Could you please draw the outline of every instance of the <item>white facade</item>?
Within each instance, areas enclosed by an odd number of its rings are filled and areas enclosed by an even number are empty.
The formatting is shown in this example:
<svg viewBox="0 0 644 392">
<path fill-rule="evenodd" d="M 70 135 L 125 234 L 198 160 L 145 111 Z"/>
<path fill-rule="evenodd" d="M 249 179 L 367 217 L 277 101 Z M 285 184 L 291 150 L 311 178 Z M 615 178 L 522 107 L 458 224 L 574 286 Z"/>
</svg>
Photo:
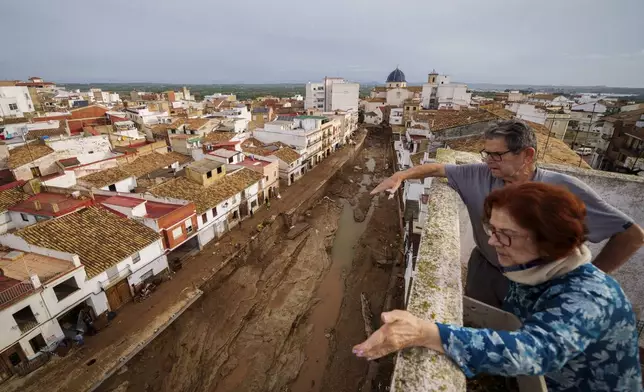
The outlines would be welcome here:
<svg viewBox="0 0 644 392">
<path fill-rule="evenodd" d="M 517 119 L 534 122 L 540 124 L 544 124 L 546 120 L 546 113 L 544 110 L 538 109 L 533 105 L 529 104 L 515 102 L 515 103 L 506 106 L 506 109 L 511 111 L 515 114 Z"/>
<path fill-rule="evenodd" d="M 164 124 L 168 124 L 172 122 L 172 118 L 168 114 L 168 112 L 153 112 L 145 108 L 141 108 L 137 109 L 133 108 L 129 108 L 125 110 L 125 117 L 134 122 L 140 125 L 149 125 Z"/>
<path fill-rule="evenodd" d="M 390 119 L 389 121 L 390 125 L 402 125 L 403 123 L 403 108 L 391 108 L 390 115 Z"/>
<path fill-rule="evenodd" d="M 409 91 L 406 87 L 396 87 L 386 90 L 386 104 L 390 106 L 401 106 L 405 100 L 413 98 L 413 92 Z"/>
<path fill-rule="evenodd" d="M 117 156 L 118 154 L 112 153 L 108 135 L 99 135 L 95 136 L 79 136 L 69 137 L 58 140 L 49 139 L 46 144 L 56 152 L 57 159 L 62 159 L 75 157 L 79 160 L 80 164 L 87 164 L 103 160 Z"/>
<path fill-rule="evenodd" d="M 27 87 L 23 86 L 0 86 L 0 117 L 24 117 L 24 113 L 29 113 L 34 112 L 33 102 Z"/>
<path fill-rule="evenodd" d="M 423 108 L 428 109 L 459 108 L 465 108 L 470 106 L 472 94 L 467 92 L 467 85 L 463 84 L 457 84 L 451 83 L 449 75 L 439 75 L 435 73 L 431 73 L 428 77 L 428 82 L 423 85 L 421 99 L 421 104 Z"/>
<path fill-rule="evenodd" d="M 365 113 L 364 118 L 364 122 L 367 124 L 377 125 L 382 123 L 383 119 L 383 115 L 381 110 L 379 109 L 381 108 L 377 108 L 373 111 Z"/>
<path fill-rule="evenodd" d="M 2 133 L 6 139 L 18 138 L 22 141 L 22 136 L 27 134 L 31 131 L 36 130 L 41 130 L 58 129 L 60 125 L 60 121 L 56 120 L 52 120 L 45 122 L 27 123 L 7 124 L 2 126 L 3 130 Z"/>
<path fill-rule="evenodd" d="M 330 111 L 339 110 L 358 110 L 359 104 L 359 83 L 351 83 L 342 78 L 332 78 L 326 77 L 322 83 L 307 83 L 305 89 L 306 93 L 305 104 L 305 109 L 310 110 Z"/>
</svg>

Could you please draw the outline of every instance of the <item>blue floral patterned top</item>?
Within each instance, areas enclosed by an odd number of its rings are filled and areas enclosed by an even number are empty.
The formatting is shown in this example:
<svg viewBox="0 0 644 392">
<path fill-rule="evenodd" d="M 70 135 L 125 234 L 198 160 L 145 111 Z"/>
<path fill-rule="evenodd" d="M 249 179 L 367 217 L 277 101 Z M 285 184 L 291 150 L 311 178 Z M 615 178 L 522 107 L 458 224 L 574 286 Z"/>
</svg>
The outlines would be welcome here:
<svg viewBox="0 0 644 392">
<path fill-rule="evenodd" d="M 438 324 L 444 351 L 462 370 L 468 378 L 480 373 L 508 376 L 523 375 L 545 375 L 548 391 L 642 391 L 642 379 L 637 341 L 636 321 L 632 306 L 617 282 L 591 264 L 585 264 L 567 274 L 536 286 L 525 285 L 512 282 L 503 309 L 519 317 L 524 326 L 515 332 L 468 328 L 450 325 Z"/>
</svg>

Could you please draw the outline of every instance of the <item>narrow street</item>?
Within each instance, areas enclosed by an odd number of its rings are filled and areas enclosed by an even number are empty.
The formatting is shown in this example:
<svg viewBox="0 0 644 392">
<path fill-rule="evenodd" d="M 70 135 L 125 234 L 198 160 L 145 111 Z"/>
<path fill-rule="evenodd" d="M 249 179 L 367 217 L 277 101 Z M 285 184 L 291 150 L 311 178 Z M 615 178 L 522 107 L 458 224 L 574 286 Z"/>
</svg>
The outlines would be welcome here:
<svg viewBox="0 0 644 392">
<path fill-rule="evenodd" d="M 388 136 L 381 131 L 368 134 L 361 151 L 346 162 L 348 150 L 344 149 L 331 156 L 290 188 L 282 190 L 282 197 L 244 223 L 185 262 L 172 280 L 164 284 L 146 301 L 126 306 L 112 325 L 65 358 L 58 358 L 27 377 L 2 386 L 17 391 L 40 391 L 45 380 L 49 389 L 61 391 L 84 391 L 92 388 L 130 342 L 130 337 L 149 327 L 154 314 L 174 312 L 171 307 L 199 288 L 204 294 L 150 343 L 96 389 L 101 392 L 122 391 L 360 391 L 368 370 L 367 362 L 353 357 L 350 347 L 365 338 L 360 297 L 365 292 L 377 321 L 385 299 L 399 240 L 399 226 L 395 200 L 370 197 L 369 192 L 373 184 L 390 174 L 388 159 Z M 297 225 L 309 225 L 300 235 L 289 235 L 287 226 L 269 223 L 280 214 L 288 214 L 294 205 L 304 206 Z M 377 378 L 382 381 L 371 390 L 382 391 L 388 376 L 386 372 Z M 255 235 L 261 242 L 250 248 L 243 247 Z M 266 224 L 259 236 L 257 229 L 258 224 Z M 327 179 L 337 171 L 328 184 Z"/>
<path fill-rule="evenodd" d="M 369 364 L 352 356 L 350 347 L 364 338 L 364 324 L 360 309 L 360 293 L 364 292 L 370 298 L 373 314 L 380 314 L 391 272 L 391 266 L 376 266 L 393 258 L 397 246 L 398 224 L 395 201 L 384 198 L 371 198 L 368 194 L 372 184 L 388 174 L 385 138 L 380 135 L 369 135 L 364 148 L 352 164 L 348 163 L 330 184 L 326 196 L 305 214 L 304 221 L 311 227 L 290 241 L 283 232 L 266 244 L 264 250 L 249 256 L 243 264 L 207 284 L 204 296 L 127 365 L 127 370 L 110 378 L 98 391 L 294 391 L 360 391 Z"/>
</svg>

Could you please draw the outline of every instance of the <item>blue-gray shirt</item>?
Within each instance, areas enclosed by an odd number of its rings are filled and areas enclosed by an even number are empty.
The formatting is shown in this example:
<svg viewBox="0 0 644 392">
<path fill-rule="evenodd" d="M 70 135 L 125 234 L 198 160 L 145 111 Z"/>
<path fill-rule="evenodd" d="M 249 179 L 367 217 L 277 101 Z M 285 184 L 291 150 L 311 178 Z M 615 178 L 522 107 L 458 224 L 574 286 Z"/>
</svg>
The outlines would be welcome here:
<svg viewBox="0 0 644 392">
<path fill-rule="evenodd" d="M 482 221 L 484 214 L 484 200 L 492 190 L 505 186 L 504 180 L 492 176 L 487 164 L 479 164 L 453 165 L 444 165 L 449 185 L 458 193 L 467 207 L 472 225 L 475 243 L 486 259 L 494 265 L 498 266 L 497 254 L 494 248 L 488 244 L 488 237 L 483 230 Z M 588 230 L 588 240 L 592 242 L 600 242 L 622 232 L 633 224 L 633 220 L 616 208 L 608 204 L 587 185 L 575 177 L 564 174 L 537 168 L 533 181 L 544 182 L 563 186 L 576 195 L 585 203 L 587 212 L 586 223 Z"/>
</svg>

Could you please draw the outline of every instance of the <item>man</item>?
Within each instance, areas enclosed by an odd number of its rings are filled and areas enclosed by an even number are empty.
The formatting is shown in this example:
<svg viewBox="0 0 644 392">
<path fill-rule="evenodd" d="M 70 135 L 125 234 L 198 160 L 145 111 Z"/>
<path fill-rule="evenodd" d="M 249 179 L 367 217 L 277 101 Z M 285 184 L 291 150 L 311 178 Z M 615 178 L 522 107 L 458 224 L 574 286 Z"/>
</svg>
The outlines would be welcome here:
<svg viewBox="0 0 644 392">
<path fill-rule="evenodd" d="M 482 223 L 484 199 L 492 190 L 510 184 L 518 184 L 530 181 L 539 181 L 562 185 L 581 198 L 586 205 L 587 213 L 586 223 L 589 231 L 588 240 L 592 242 L 599 242 L 610 239 L 593 261 L 597 267 L 608 273 L 615 271 L 631 257 L 644 243 L 644 231 L 627 216 L 601 199 L 593 190 L 581 181 L 571 176 L 542 169 L 536 167 L 536 137 L 533 130 L 523 123 L 511 120 L 497 123 L 485 132 L 485 147 L 480 153 L 486 163 L 463 165 L 449 165 L 434 163 L 422 165 L 396 173 L 377 186 L 371 193 L 375 194 L 385 191 L 394 193 L 405 179 L 422 179 L 426 177 L 446 177 L 450 186 L 456 190 L 467 207 L 471 221 L 476 246 L 469 259 L 465 295 L 499 308 L 508 290 L 508 280 L 500 273 L 496 252 L 488 243 L 488 237 L 485 233 Z"/>
</svg>

